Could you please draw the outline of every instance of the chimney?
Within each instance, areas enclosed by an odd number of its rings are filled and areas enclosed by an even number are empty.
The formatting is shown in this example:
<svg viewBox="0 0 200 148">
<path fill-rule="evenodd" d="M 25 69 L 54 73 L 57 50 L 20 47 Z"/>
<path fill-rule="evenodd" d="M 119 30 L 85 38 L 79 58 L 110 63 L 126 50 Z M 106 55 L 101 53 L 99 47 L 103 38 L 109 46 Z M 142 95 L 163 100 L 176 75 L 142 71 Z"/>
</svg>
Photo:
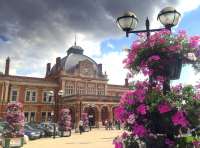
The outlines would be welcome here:
<svg viewBox="0 0 200 148">
<path fill-rule="evenodd" d="M 9 74 L 10 62 L 10 58 L 8 56 L 6 60 L 5 71 L 5 75 L 8 76 Z"/>
<path fill-rule="evenodd" d="M 128 79 L 129 78 L 125 78 L 125 87 L 128 87 L 129 86 Z"/>
<path fill-rule="evenodd" d="M 61 57 L 57 57 L 56 60 L 56 69 L 59 70 L 61 65 Z"/>
<path fill-rule="evenodd" d="M 47 77 L 51 69 L 51 63 L 47 63 L 46 71 L 46 75 Z"/>
<path fill-rule="evenodd" d="M 102 64 L 98 64 L 98 70 L 100 75 L 102 75 Z"/>
</svg>

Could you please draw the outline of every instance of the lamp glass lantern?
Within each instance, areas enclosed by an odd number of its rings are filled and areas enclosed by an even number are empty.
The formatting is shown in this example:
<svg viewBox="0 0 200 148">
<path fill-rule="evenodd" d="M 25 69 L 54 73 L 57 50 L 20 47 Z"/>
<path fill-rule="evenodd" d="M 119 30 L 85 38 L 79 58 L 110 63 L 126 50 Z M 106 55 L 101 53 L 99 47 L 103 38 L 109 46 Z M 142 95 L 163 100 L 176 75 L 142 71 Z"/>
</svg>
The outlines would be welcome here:
<svg viewBox="0 0 200 148">
<path fill-rule="evenodd" d="M 162 9 L 158 15 L 157 19 L 163 24 L 166 28 L 176 26 L 178 24 L 181 14 L 178 12 L 172 7 L 167 7 L 163 9 Z"/>
<path fill-rule="evenodd" d="M 137 25 L 138 21 L 137 17 L 136 16 L 133 12 L 127 11 L 129 12 L 124 13 L 124 15 L 120 17 L 117 18 L 117 23 L 120 29 L 122 29 L 124 31 L 130 31 L 135 29 Z"/>
<path fill-rule="evenodd" d="M 58 95 L 61 96 L 63 95 L 63 90 L 59 90 Z"/>
<path fill-rule="evenodd" d="M 51 111 L 51 116 L 54 116 L 54 111 Z"/>
<path fill-rule="evenodd" d="M 48 94 L 48 95 L 52 97 L 54 94 L 54 92 L 53 91 L 49 91 Z"/>
</svg>

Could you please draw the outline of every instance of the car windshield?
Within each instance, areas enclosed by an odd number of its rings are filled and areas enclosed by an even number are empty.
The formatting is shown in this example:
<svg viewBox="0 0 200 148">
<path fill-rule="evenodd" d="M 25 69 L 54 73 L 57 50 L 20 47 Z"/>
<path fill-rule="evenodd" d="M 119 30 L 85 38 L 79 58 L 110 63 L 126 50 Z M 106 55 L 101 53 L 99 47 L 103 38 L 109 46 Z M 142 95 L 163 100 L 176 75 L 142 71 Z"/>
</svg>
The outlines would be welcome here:
<svg viewBox="0 0 200 148">
<path fill-rule="evenodd" d="M 28 122 L 28 125 L 34 128 L 38 128 L 38 124 L 30 122 L 29 124 Z"/>
<path fill-rule="evenodd" d="M 25 128 L 30 130 L 34 130 L 32 127 L 26 124 L 25 127 Z"/>
</svg>

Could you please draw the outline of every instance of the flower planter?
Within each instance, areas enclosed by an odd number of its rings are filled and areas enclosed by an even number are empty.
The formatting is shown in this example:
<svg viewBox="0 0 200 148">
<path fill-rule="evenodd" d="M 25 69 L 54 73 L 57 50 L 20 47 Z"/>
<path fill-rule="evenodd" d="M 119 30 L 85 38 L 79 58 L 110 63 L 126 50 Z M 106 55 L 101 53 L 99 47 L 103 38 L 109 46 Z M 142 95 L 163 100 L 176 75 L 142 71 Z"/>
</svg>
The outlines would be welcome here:
<svg viewBox="0 0 200 148">
<path fill-rule="evenodd" d="M 179 54 L 173 54 L 175 55 L 171 55 L 171 57 L 173 61 L 172 61 L 168 63 L 168 67 L 166 67 L 167 71 L 167 72 L 169 75 L 167 76 L 171 79 L 169 80 L 175 80 L 180 78 L 181 71 L 182 67 L 182 59 Z"/>
<path fill-rule="evenodd" d="M 24 142 L 24 138 L 22 137 L 18 137 L 20 138 L 3 138 L 2 143 L 3 148 L 17 148 L 22 147 Z"/>
<path fill-rule="evenodd" d="M 123 144 L 123 148 L 146 148 L 146 144 L 144 142 L 140 142 L 138 141 L 136 142 Z"/>
<path fill-rule="evenodd" d="M 175 80 L 180 78 L 180 76 L 182 68 L 182 59 L 180 55 L 178 54 L 169 54 L 171 55 L 167 55 L 167 56 L 166 60 L 162 61 L 162 62 L 155 66 L 156 65 L 149 65 L 150 68 L 153 69 L 154 72 L 153 77 L 156 78 L 158 76 L 163 76 L 169 78 L 171 80 Z M 158 68 L 159 66 L 163 67 L 165 68 Z"/>
<path fill-rule="evenodd" d="M 84 130 L 84 132 L 89 132 L 89 127 L 85 127 Z"/>
<path fill-rule="evenodd" d="M 71 130 L 67 131 L 59 131 L 58 135 L 59 133 L 59 136 L 64 137 L 70 137 L 71 135 Z"/>
</svg>

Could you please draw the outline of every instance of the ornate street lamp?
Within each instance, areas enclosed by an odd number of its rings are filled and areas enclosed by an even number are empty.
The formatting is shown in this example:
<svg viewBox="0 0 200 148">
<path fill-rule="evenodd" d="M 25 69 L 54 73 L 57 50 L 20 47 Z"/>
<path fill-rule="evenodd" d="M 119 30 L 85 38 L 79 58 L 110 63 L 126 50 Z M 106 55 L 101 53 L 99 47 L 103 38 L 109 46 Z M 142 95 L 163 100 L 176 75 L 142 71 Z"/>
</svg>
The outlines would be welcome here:
<svg viewBox="0 0 200 148">
<path fill-rule="evenodd" d="M 144 30 L 134 30 L 136 27 L 138 23 L 138 19 L 134 13 L 132 12 L 127 12 L 122 16 L 117 18 L 117 23 L 120 28 L 121 29 L 126 32 L 126 36 L 128 37 L 128 34 L 131 33 L 136 33 L 147 32 L 147 37 L 149 37 L 151 31 L 152 32 L 159 31 L 163 29 L 164 29 L 164 28 L 154 29 L 149 29 L 150 25 L 148 18 L 147 18 L 145 23 L 146 29 Z M 180 17 L 180 13 L 175 10 L 175 9 L 171 7 L 167 7 L 163 9 L 162 9 L 158 15 L 157 19 L 162 23 L 165 27 L 165 29 L 167 29 L 171 30 L 171 26 L 172 27 L 178 24 Z"/>
<path fill-rule="evenodd" d="M 52 118 L 53 120 L 52 119 L 53 124 L 53 128 L 54 132 L 53 137 L 55 140 L 56 132 L 56 116 L 55 118 L 56 114 L 56 101 L 54 91 L 50 91 L 49 90 L 48 95 L 53 98 L 53 103 L 52 101 L 53 105 L 53 109 L 54 108 L 52 112 L 51 113 Z M 58 95 L 61 96 L 63 95 L 63 90 L 59 90 Z"/>
<path fill-rule="evenodd" d="M 128 37 L 129 33 L 142 33 L 146 32 L 147 34 L 147 40 L 149 39 L 150 33 L 151 32 L 160 31 L 163 29 L 167 29 L 171 31 L 171 29 L 172 27 L 177 25 L 179 21 L 181 14 L 174 9 L 175 8 L 169 7 L 167 7 L 163 9 L 159 12 L 157 19 L 165 26 L 165 28 L 151 29 L 150 28 L 150 23 L 147 17 L 145 24 L 146 29 L 144 30 L 133 30 L 135 29 L 137 24 L 138 24 L 138 19 L 135 14 L 131 12 L 127 12 L 122 16 L 117 18 L 117 21 L 116 21 L 120 29 L 121 29 L 126 32 L 126 37 Z M 164 81 L 163 86 L 163 91 L 165 95 L 167 91 L 170 91 L 170 78 L 168 78 Z M 153 81 L 153 77 L 151 76 L 150 75 L 149 80 L 149 81 L 151 85 Z"/>
</svg>

